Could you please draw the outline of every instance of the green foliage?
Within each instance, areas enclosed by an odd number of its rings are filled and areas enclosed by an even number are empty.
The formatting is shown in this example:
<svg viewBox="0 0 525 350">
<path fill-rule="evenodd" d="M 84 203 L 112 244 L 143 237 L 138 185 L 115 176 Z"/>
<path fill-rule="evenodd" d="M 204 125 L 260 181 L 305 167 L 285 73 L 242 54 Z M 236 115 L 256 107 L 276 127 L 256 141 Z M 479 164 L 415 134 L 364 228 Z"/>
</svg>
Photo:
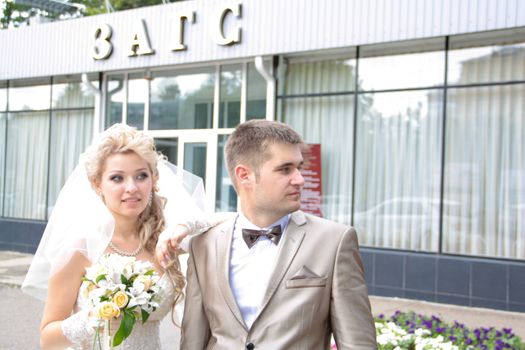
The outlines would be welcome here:
<svg viewBox="0 0 525 350">
<path fill-rule="evenodd" d="M 72 18 L 80 16 L 89 16 L 107 13 L 106 0 L 72 0 L 71 4 L 83 5 L 83 9 L 75 14 L 68 14 L 50 13 L 40 9 L 34 8 L 24 5 L 16 4 L 11 1 L 5 0 L 0 0 L 0 29 L 7 29 L 10 25 L 16 27 L 24 23 L 28 23 L 28 18 L 38 15 L 51 19 L 68 18 Z M 119 11 L 143 7 L 163 4 L 163 0 L 110 0 L 111 7 L 115 11 Z M 181 0 L 172 0 L 169 2 L 175 2 Z"/>
<path fill-rule="evenodd" d="M 129 309 L 123 310 L 123 315 L 121 323 L 119 328 L 115 334 L 113 340 L 112 346 L 117 346 L 121 344 L 123 340 L 127 338 L 131 334 L 134 325 L 136 321 L 135 315 L 133 310 Z"/>
<path fill-rule="evenodd" d="M 27 21 L 27 18 L 31 16 L 31 10 L 29 7 L 11 2 L 11 1 L 0 0 L 0 9 L 3 10 L 2 15 L 0 18 L 0 29 L 7 29 L 9 26 L 11 24 L 17 27 L 21 24 Z"/>
</svg>

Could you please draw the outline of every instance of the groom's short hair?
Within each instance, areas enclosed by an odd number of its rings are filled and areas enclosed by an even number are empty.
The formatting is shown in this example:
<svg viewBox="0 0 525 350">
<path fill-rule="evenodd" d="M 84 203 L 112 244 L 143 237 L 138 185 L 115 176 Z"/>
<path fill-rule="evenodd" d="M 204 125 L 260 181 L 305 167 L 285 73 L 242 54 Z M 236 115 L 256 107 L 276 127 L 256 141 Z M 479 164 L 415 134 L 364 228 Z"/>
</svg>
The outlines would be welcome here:
<svg viewBox="0 0 525 350">
<path fill-rule="evenodd" d="M 226 166 L 235 188 L 237 187 L 235 181 L 235 167 L 239 164 L 246 164 L 254 171 L 256 176 L 258 176 L 260 167 L 269 159 L 270 155 L 267 150 L 269 146 L 274 143 L 279 143 L 297 145 L 303 148 L 305 144 L 300 135 L 287 124 L 275 121 L 255 119 L 238 125 L 235 130 L 229 137 L 225 146 L 225 150 Z"/>
</svg>

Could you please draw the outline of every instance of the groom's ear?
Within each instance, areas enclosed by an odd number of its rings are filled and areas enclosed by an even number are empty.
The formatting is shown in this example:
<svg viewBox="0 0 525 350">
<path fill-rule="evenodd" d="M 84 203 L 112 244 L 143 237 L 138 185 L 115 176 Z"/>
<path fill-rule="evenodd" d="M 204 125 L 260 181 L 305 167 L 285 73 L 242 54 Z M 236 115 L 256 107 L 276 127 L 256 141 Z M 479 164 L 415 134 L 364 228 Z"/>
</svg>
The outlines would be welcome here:
<svg viewBox="0 0 525 350">
<path fill-rule="evenodd" d="M 244 187 L 248 184 L 250 183 L 250 174 L 252 173 L 249 167 L 243 164 L 239 164 L 235 167 L 234 172 L 236 182 L 239 187 Z"/>
</svg>

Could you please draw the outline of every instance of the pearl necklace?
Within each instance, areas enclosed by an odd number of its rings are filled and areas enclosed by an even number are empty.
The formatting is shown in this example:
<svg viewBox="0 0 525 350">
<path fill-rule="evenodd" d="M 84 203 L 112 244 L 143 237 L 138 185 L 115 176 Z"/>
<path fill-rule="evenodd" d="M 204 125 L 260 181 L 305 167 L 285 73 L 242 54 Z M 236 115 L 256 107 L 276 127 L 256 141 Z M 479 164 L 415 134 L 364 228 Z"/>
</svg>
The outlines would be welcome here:
<svg viewBox="0 0 525 350">
<path fill-rule="evenodd" d="M 109 241 L 109 247 L 116 253 L 123 256 L 134 257 L 138 255 L 141 252 L 143 248 L 142 244 L 139 245 L 138 248 L 133 251 L 130 252 L 122 250 L 116 246 L 114 244 L 112 241 Z"/>
</svg>

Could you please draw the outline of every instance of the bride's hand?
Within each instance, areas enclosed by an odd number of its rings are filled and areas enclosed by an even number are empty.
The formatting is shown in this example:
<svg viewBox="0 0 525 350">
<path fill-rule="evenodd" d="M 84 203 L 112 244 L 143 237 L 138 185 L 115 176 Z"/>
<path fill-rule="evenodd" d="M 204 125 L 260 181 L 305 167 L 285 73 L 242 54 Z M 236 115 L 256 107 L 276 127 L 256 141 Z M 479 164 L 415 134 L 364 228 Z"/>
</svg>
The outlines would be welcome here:
<svg viewBox="0 0 525 350">
<path fill-rule="evenodd" d="M 183 239 L 188 235 L 190 230 L 186 225 L 179 224 L 174 227 L 168 228 L 160 234 L 156 247 L 156 252 L 155 252 L 157 260 L 161 265 L 162 267 L 166 267 L 172 258 L 172 254 L 177 252 L 180 248 L 180 244 Z"/>
</svg>

